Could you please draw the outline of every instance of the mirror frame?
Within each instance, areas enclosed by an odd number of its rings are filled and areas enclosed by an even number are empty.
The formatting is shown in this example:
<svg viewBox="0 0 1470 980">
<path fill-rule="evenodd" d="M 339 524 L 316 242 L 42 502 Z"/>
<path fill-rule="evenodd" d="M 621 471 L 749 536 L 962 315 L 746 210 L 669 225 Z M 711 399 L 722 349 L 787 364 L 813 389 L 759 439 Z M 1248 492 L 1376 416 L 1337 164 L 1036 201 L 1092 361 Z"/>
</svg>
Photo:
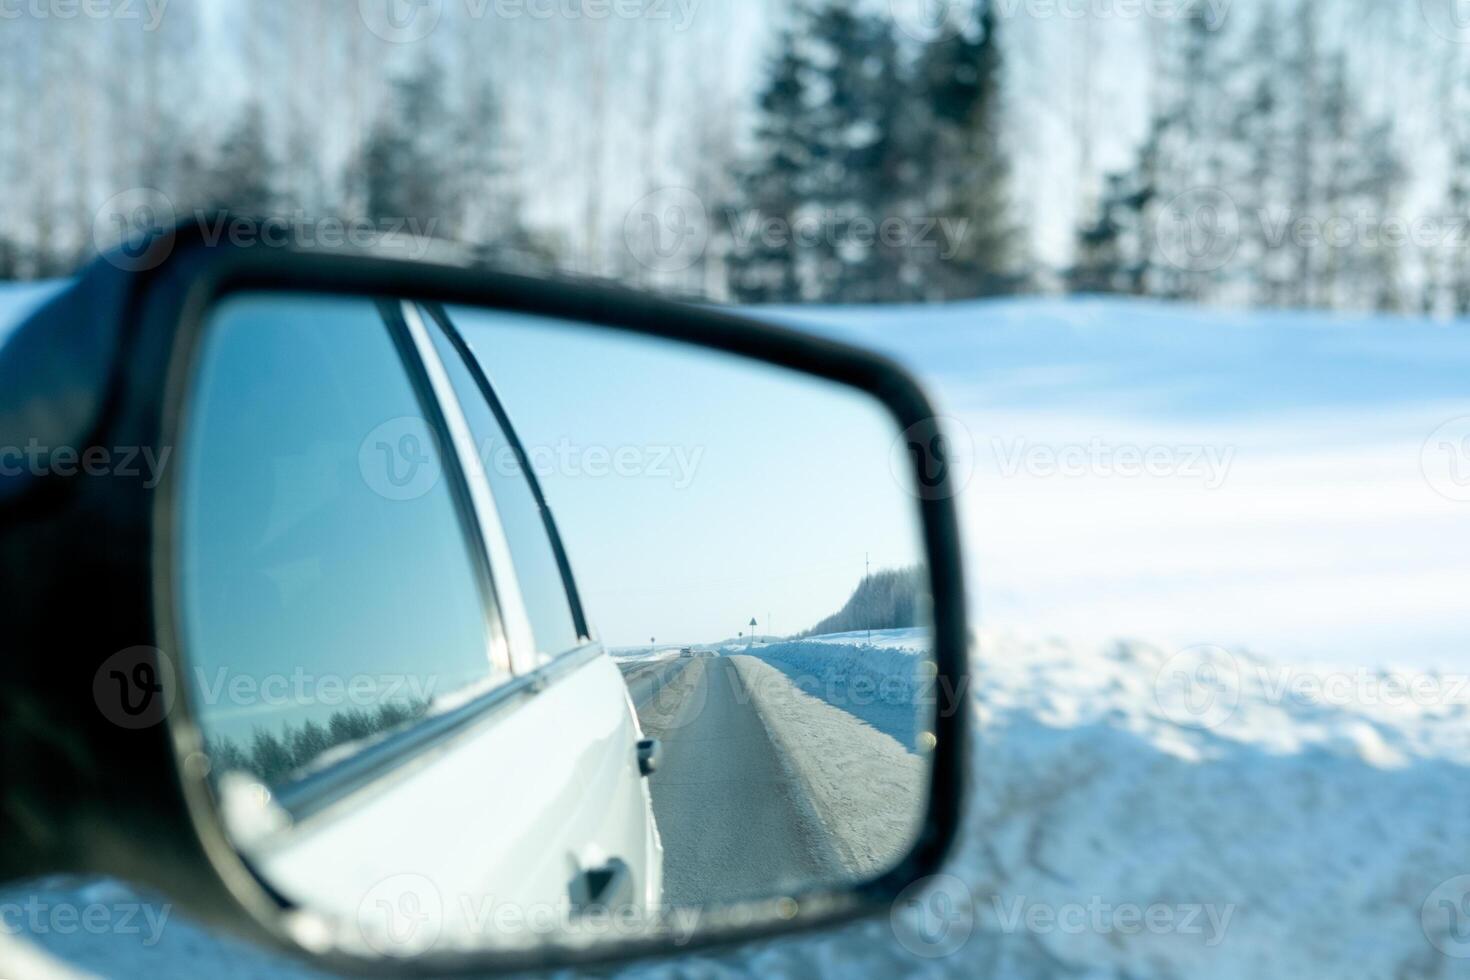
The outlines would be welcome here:
<svg viewBox="0 0 1470 980">
<path fill-rule="evenodd" d="M 0 519 L 29 521 L 25 535 L 0 535 L 0 591 L 20 620 L 16 649 L 53 646 L 55 624 L 77 618 L 71 596 L 106 596 L 104 613 L 77 627 L 74 655 L 23 670 L 17 687 L 25 704 L 84 738 L 67 798 L 43 785 L 56 774 L 19 765 L 8 723 L 0 719 L 0 768 L 8 783 L 0 832 L 19 827 L 0 863 L 0 880 L 64 871 L 112 875 L 163 891 L 196 919 L 233 930 L 324 969 L 353 974 L 444 975 L 583 967 L 674 955 L 827 927 L 884 911 L 904 888 L 940 869 L 960 827 L 968 745 L 968 624 L 954 486 L 947 471 L 932 492 L 916 494 L 933 600 L 936 736 L 925 818 L 915 844 L 894 868 L 872 881 L 801 894 L 795 915 L 742 926 L 738 916 L 700 928 L 679 947 L 658 939 L 594 945 L 372 958 L 303 946 L 280 900 L 249 868 L 225 836 L 205 767 L 192 762 L 203 741 L 168 651 L 181 650 L 173 583 L 177 467 L 167 467 L 157 490 L 47 477 L 0 501 Z M 918 383 L 896 363 L 866 350 L 721 311 L 582 282 L 529 278 L 475 268 L 413 263 L 373 255 L 205 241 L 201 220 L 156 237 L 144 248 L 100 258 L 73 285 L 18 327 L 16 339 L 61 341 L 63 361 L 73 348 L 92 354 L 54 367 L 93 395 L 71 426 L 74 445 L 175 447 L 200 339 L 215 303 L 244 291 L 321 293 L 492 308 L 669 340 L 767 363 L 864 391 L 886 406 L 899 432 L 935 425 L 936 413 Z M 164 687 L 165 720 L 134 731 L 108 722 L 91 686 L 110 654 L 147 646 Z M 99 532 L 117 549 L 109 561 L 66 563 L 66 551 L 95 548 Z M 56 831 L 41 839 L 32 829 L 36 817 L 54 820 Z M 55 738 L 49 729 L 20 729 L 21 742 Z M 24 366 L 0 359 L 0 381 Z M 18 800 L 28 820 L 13 819 Z M 62 391 L 48 394 L 60 411 Z"/>
</svg>

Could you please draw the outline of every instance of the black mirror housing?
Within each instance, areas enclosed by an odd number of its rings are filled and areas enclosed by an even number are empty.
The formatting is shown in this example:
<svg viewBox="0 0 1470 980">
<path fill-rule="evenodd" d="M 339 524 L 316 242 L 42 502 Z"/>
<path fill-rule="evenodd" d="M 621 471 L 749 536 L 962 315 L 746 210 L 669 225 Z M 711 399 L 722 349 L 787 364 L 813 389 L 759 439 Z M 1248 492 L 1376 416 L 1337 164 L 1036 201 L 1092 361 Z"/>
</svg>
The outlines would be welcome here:
<svg viewBox="0 0 1470 980">
<path fill-rule="evenodd" d="M 178 624 L 166 558 L 171 552 L 173 475 L 141 465 L 165 457 L 179 441 L 180 412 L 205 317 L 222 298 L 246 290 L 299 291 L 470 305 L 551 317 L 723 351 L 823 378 L 871 394 L 887 408 L 900 430 L 932 431 L 937 413 L 906 371 L 870 352 L 729 314 L 609 288 L 347 254 L 207 243 L 196 222 L 121 256 L 105 256 L 19 327 L 0 351 L 0 445 L 35 445 L 48 452 L 48 465 L 0 480 L 0 590 L 12 653 L 10 682 L 0 687 L 0 836 L 0 881 L 63 872 L 117 876 L 166 893 L 191 915 L 339 971 L 436 975 L 566 967 L 668 953 L 657 940 L 591 950 L 561 949 L 485 955 L 435 954 L 411 960 L 374 960 L 306 948 L 291 928 L 291 910 L 244 862 L 222 833 L 196 726 L 178 706 Z M 756 929 L 713 918 L 684 950 L 825 926 L 884 910 L 907 885 L 939 870 L 960 825 L 967 738 L 967 626 L 957 516 L 945 473 L 915 473 L 925 492 L 916 500 L 927 558 L 940 700 L 927 811 L 918 840 L 896 869 L 858 888 L 807 897 L 794 914 Z M 133 454 L 139 479 L 69 479 L 56 451 L 69 450 L 79 471 L 89 450 Z M 638 746 L 638 765 L 645 776 L 657 770 L 660 745 L 651 738 Z"/>
</svg>

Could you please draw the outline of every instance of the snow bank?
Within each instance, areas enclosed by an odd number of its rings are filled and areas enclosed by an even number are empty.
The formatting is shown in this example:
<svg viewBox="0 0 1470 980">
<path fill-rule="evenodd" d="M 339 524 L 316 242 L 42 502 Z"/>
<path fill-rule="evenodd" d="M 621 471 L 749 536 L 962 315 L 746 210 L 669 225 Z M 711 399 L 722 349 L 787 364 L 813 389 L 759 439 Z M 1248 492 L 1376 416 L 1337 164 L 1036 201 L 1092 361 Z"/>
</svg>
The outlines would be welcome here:
<svg viewBox="0 0 1470 980">
<path fill-rule="evenodd" d="M 1449 958 L 1436 946 L 1420 917 L 1437 888 L 1470 871 L 1470 738 L 1464 695 L 1453 678 L 1420 675 L 1420 694 L 1400 699 L 1388 672 L 1366 672 L 1344 692 L 1342 672 L 1317 666 L 1292 669 L 1218 647 L 1172 651 L 1137 642 L 1080 650 L 1058 642 L 987 633 L 979 646 L 985 670 L 976 695 L 982 762 L 957 870 L 976 899 L 975 951 L 994 958 L 1002 973 L 1209 977 L 1296 976 L 1373 977 L 1470 975 L 1470 961 Z M 1205 907 L 1230 920 L 1222 936 L 1181 931 L 1124 935 L 1120 929 L 1005 931 L 996 899 L 1055 909 L 1093 902 Z"/>
<path fill-rule="evenodd" d="M 1138 641 L 1086 647 L 1014 633 L 983 632 L 971 707 L 977 723 L 972 792 L 958 849 L 927 908 L 944 914 L 938 929 L 913 930 L 906 912 L 818 935 L 625 969 L 620 977 L 893 975 L 1240 980 L 1269 976 L 1470 977 L 1470 962 L 1445 910 L 1455 910 L 1470 871 L 1470 707 L 1459 676 L 1283 667 L 1238 651 L 1203 648 L 1180 651 Z M 29 935 L 29 941 L 91 973 L 172 976 L 220 975 L 301 976 L 292 964 L 209 935 L 174 915 L 157 946 L 143 947 L 141 937 Z M 832 644 L 808 643 L 754 665 L 809 655 Z M 18 885 L 0 903 L 27 891 Z"/>
<path fill-rule="evenodd" d="M 803 638 L 802 642 L 823 644 L 868 647 L 903 651 L 913 654 L 931 654 L 933 647 L 933 633 L 929 627 L 913 627 L 900 629 L 848 632 L 822 635 Z"/>
<path fill-rule="evenodd" d="M 917 929 L 906 912 L 819 936 L 679 963 L 679 971 L 720 975 L 886 975 L 1243 980 L 1264 976 L 1470 977 L 1470 959 L 1449 915 L 1470 883 L 1470 755 L 1470 719 L 1459 677 L 1443 674 L 1279 666 L 1238 651 L 1203 648 L 1179 651 L 1136 641 L 1086 647 L 1013 633 L 985 633 L 979 639 L 981 671 L 971 694 L 977 725 L 973 790 L 957 854 L 924 899 L 928 929 Z M 632 970 L 626 976 L 662 975 L 658 969 Z"/>
<path fill-rule="evenodd" d="M 892 868 L 916 839 L 928 794 L 927 764 L 922 757 L 911 752 L 897 740 L 864 723 L 851 713 L 801 691 L 787 675 L 754 656 L 737 655 L 730 658 L 791 778 L 801 786 L 840 861 L 854 880 L 870 879 Z"/>
<path fill-rule="evenodd" d="M 845 711 L 915 752 L 922 725 L 920 703 L 933 714 L 932 672 L 926 672 L 931 646 L 927 629 L 879 631 L 836 634 L 741 648 L 743 652 L 783 672 L 802 691 Z"/>
<path fill-rule="evenodd" d="M 631 647 L 627 648 L 612 648 L 607 651 L 610 657 L 621 662 L 653 660 L 658 660 L 677 655 L 679 648 L 675 647 Z"/>
</svg>

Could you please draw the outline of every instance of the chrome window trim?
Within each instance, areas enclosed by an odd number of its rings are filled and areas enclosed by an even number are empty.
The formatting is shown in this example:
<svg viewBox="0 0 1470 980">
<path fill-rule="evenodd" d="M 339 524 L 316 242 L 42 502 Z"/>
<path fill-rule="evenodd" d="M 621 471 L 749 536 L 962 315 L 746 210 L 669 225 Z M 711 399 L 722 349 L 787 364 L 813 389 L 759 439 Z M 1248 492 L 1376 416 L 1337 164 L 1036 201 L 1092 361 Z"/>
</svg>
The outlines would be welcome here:
<svg viewBox="0 0 1470 980">
<path fill-rule="evenodd" d="M 538 665 L 535 641 L 500 516 L 470 427 L 452 382 L 435 346 L 416 303 L 404 299 L 401 303 L 401 313 L 448 429 L 454 455 L 468 486 L 484 549 L 490 564 L 493 597 L 503 625 L 503 639 L 492 636 L 490 658 L 493 665 L 508 673 L 520 675 L 534 671 Z"/>
<path fill-rule="evenodd" d="M 403 729 L 286 784 L 269 787 L 272 802 L 287 819 L 283 828 L 256 844 L 261 849 L 284 843 L 306 823 L 329 817 L 348 801 L 358 805 L 371 794 L 385 791 L 447 752 L 453 743 L 546 689 L 553 681 L 587 663 L 604 651 L 596 639 L 545 657 L 538 655 L 497 505 L 458 394 L 416 304 L 405 300 L 398 304 L 402 325 L 413 348 L 401 353 L 418 361 L 405 367 L 420 369 L 445 426 L 452 444 L 452 456 L 445 453 L 444 466 L 457 465 L 469 493 L 480 547 L 490 570 L 489 594 L 483 597 L 501 628 L 486 631 L 491 680 L 502 676 L 504 681 L 461 706 L 411 722 Z"/>
<path fill-rule="evenodd" d="M 527 455 L 519 433 L 493 386 L 474 346 L 459 328 L 443 303 L 424 303 L 422 308 L 442 331 L 445 338 L 465 364 L 496 422 L 505 434 L 541 511 L 546 532 L 558 563 L 564 591 L 578 635 L 584 643 L 600 640 L 600 636 L 588 616 L 557 521 L 536 472 Z M 552 656 L 558 656 L 577 649 L 573 647 Z"/>
<path fill-rule="evenodd" d="M 506 682 L 459 707 L 413 722 L 409 727 L 368 746 L 345 759 L 284 786 L 273 788 L 274 801 L 291 820 L 273 839 L 282 842 L 309 820 L 329 817 L 342 803 L 360 804 L 369 794 L 385 791 L 443 755 L 463 737 L 469 737 L 507 711 L 541 694 L 552 682 L 604 654 L 600 642 L 590 642 L 565 653 L 540 668 Z M 261 847 L 269 850 L 269 839 Z"/>
</svg>

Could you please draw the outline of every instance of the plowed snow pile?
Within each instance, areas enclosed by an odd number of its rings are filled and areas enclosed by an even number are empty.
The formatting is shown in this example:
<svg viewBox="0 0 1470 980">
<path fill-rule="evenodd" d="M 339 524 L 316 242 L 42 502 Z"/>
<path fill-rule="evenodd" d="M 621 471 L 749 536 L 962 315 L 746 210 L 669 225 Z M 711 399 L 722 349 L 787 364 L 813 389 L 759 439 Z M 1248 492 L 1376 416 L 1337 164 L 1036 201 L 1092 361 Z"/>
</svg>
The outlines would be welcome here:
<svg viewBox="0 0 1470 980">
<path fill-rule="evenodd" d="M 897 928 L 883 920 L 801 943 L 770 946 L 748 963 L 752 972 L 824 970 L 834 974 L 853 966 L 932 970 L 936 976 L 1257 978 L 1263 976 L 1470 977 L 1470 943 L 1455 928 L 1454 907 L 1469 889 L 1470 835 L 1470 685 L 1458 675 L 1272 665 L 1245 652 L 1206 647 L 1175 652 L 1137 641 L 1089 649 L 1009 634 L 984 633 L 969 706 L 978 722 L 972 801 L 951 875 L 921 904 L 926 922 L 900 912 Z M 819 637 L 787 649 L 772 644 L 762 658 L 825 679 L 903 671 L 883 633 L 871 639 Z M 819 643 L 835 649 L 826 671 L 814 658 Z"/>
<path fill-rule="evenodd" d="M 895 923 L 883 918 L 828 934 L 679 962 L 681 973 L 707 965 L 718 975 L 846 975 L 859 968 L 945 976 L 1241 978 L 1284 976 L 1351 978 L 1470 976 L 1470 961 L 1442 953 L 1470 953 L 1450 914 L 1463 895 L 1454 879 L 1470 873 L 1470 693 L 1457 676 L 1275 667 L 1243 653 L 1207 648 L 1176 653 L 1132 641 L 1090 650 L 1010 635 L 984 634 L 978 639 L 983 669 L 968 698 L 978 725 L 972 800 L 942 899 L 924 905 L 931 929 L 915 931 L 906 912 Z M 144 945 L 145 935 L 110 935 L 103 941 L 30 928 L 19 912 L 6 918 L 6 943 L 56 951 L 87 973 L 186 976 L 228 954 L 234 967 L 258 954 L 210 936 L 173 914 L 157 945 Z M 295 977 L 300 971 L 261 955 L 249 972 Z M 839 649 L 834 663 L 858 663 L 864 648 Z M 875 633 L 872 662 L 895 665 Z M 88 894 L 46 892 L 52 906 L 68 895 L 85 907 Z M 673 975 L 673 969 L 644 966 L 624 975 Z M 24 900 L 25 887 L 0 895 L 0 902 Z"/>
</svg>

